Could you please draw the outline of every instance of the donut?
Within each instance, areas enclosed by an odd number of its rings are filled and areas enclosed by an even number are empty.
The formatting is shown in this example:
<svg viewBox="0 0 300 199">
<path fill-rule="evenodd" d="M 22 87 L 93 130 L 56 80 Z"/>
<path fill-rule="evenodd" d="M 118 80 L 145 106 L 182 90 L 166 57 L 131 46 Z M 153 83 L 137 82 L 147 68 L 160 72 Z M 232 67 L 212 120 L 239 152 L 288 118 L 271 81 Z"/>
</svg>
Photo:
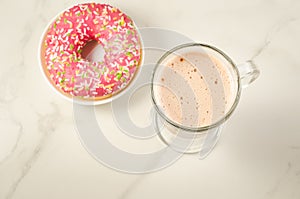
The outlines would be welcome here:
<svg viewBox="0 0 300 199">
<path fill-rule="evenodd" d="M 126 88 L 134 77 L 138 70 L 142 59 L 142 48 L 140 36 L 132 19 L 117 8 L 106 4 L 89 3 L 85 3 L 71 7 L 60 14 L 48 27 L 43 38 L 41 48 L 41 62 L 43 70 L 51 84 L 64 95 L 74 98 L 74 97 L 86 100 L 100 100 L 111 97 Z M 103 47 L 104 53 L 103 60 L 98 62 L 90 61 L 83 57 L 81 52 L 89 41 L 95 41 Z"/>
</svg>

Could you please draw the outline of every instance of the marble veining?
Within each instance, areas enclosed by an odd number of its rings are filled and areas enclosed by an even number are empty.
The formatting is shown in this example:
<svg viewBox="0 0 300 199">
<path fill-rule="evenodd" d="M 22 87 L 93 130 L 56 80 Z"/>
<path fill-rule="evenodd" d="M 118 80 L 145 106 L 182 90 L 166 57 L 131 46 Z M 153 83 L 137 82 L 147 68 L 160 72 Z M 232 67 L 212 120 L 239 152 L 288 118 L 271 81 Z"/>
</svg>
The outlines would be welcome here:
<svg viewBox="0 0 300 199">
<path fill-rule="evenodd" d="M 5 162 L 9 160 L 16 150 L 19 143 L 22 135 L 23 133 L 23 127 L 21 123 L 17 121 L 11 120 L 14 121 L 16 126 L 17 126 L 19 130 L 18 129 L 18 133 L 15 143 L 7 155 L 1 160 L 0 161 L 0 168 L 1 166 L 1 165 L 5 163 Z"/>
<path fill-rule="evenodd" d="M 300 150 L 300 146 L 289 146 L 290 149 L 295 150 Z"/>
<path fill-rule="evenodd" d="M 274 26 L 267 34 L 264 42 L 261 46 L 254 54 L 251 59 L 253 61 L 263 53 L 268 47 L 278 32 L 279 32 L 291 23 L 297 21 L 298 19 L 299 18 L 292 17 L 279 23 Z"/>
<path fill-rule="evenodd" d="M 13 196 L 19 185 L 26 176 L 40 156 L 45 146 L 48 139 L 58 126 L 60 118 L 60 114 L 58 106 L 54 103 L 52 103 L 53 111 L 52 113 L 43 115 L 38 114 L 39 119 L 38 120 L 38 130 L 41 135 L 40 139 L 33 150 L 31 155 L 27 161 L 26 161 L 22 167 L 21 173 L 20 174 L 10 187 L 10 188 L 7 193 L 5 199 L 9 199 L 13 198 Z M 16 144 L 15 149 L 17 146 Z"/>
<path fill-rule="evenodd" d="M 270 198 L 274 197 L 279 190 L 281 186 L 284 181 L 285 180 L 291 177 L 288 175 L 291 173 L 292 163 L 290 162 L 288 162 L 287 167 L 285 171 L 282 175 L 282 176 L 278 178 L 276 182 L 274 184 L 272 188 L 268 191 L 266 195 Z"/>
<path fill-rule="evenodd" d="M 1 102 L 4 104 L 8 103 L 14 100 L 18 97 L 18 91 L 17 91 L 19 88 L 17 84 L 16 86 L 16 82 L 22 81 L 24 78 L 24 74 L 26 70 L 25 59 L 24 55 L 25 53 L 25 49 L 32 34 L 32 29 L 30 23 L 29 23 L 25 25 L 21 31 L 23 33 L 21 38 L 19 41 L 19 47 L 18 51 L 22 52 L 17 56 L 19 56 L 17 60 L 12 60 L 12 65 L 7 66 L 9 69 L 5 72 L 0 74 L 1 80 L 0 90 L 2 94 L 5 93 L 3 94 L 5 95 L 0 95 L 0 104 Z M 9 74 L 14 74 L 13 76 Z"/>
<path fill-rule="evenodd" d="M 134 182 L 127 186 L 124 192 L 122 192 L 118 198 L 121 199 L 129 199 L 132 193 L 139 185 L 140 187 L 143 181 L 144 179 L 145 181 L 146 176 L 140 175 L 140 176 L 136 178 Z"/>
</svg>

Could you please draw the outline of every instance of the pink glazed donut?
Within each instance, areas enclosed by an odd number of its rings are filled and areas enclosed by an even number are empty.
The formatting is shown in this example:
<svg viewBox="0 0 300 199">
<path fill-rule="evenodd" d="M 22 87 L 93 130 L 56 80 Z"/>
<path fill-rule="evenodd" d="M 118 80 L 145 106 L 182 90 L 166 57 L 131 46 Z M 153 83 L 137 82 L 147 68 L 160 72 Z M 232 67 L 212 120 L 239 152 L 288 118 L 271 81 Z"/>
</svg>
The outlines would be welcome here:
<svg viewBox="0 0 300 199">
<path fill-rule="evenodd" d="M 60 14 L 49 27 L 45 34 L 41 48 L 41 60 L 44 71 L 48 79 L 55 88 L 68 97 L 79 97 L 88 100 L 100 100 L 108 98 L 121 91 L 128 85 L 135 75 L 141 63 L 142 55 L 142 47 L 140 38 L 137 30 L 132 20 L 126 15 L 118 9 L 109 5 L 93 3 L 87 3 L 74 6 Z M 83 58 L 81 54 L 83 47 L 91 40 L 96 40 L 103 48 L 105 53 L 103 61 L 99 62 L 91 62 Z"/>
</svg>

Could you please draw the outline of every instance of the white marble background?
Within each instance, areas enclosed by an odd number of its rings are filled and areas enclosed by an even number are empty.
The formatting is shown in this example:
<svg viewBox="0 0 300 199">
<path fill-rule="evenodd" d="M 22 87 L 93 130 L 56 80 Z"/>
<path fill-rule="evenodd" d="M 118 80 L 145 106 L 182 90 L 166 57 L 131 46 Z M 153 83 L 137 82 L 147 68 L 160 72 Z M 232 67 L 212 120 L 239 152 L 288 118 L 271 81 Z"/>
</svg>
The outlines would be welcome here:
<svg viewBox="0 0 300 199">
<path fill-rule="evenodd" d="M 210 156 L 202 162 L 195 156 L 187 155 L 168 168 L 155 173 L 144 175 L 132 175 L 118 172 L 101 165 L 84 150 L 74 129 L 72 105 L 54 93 L 45 82 L 40 72 L 37 59 L 37 49 L 40 37 L 47 23 L 60 11 L 79 1 L 63 0 L 59 1 L 41 0 L 0 0 L 1 47 L 0 66 L 0 199 L 65 199 L 98 198 L 121 199 L 183 198 L 196 199 L 200 198 L 211 199 L 227 198 L 260 199 L 300 199 L 300 88 L 300 61 L 299 57 L 300 33 L 300 0 L 229 0 L 225 1 L 189 0 L 146 0 L 106 1 L 120 8 L 134 19 L 139 27 L 161 27 L 178 31 L 198 41 L 215 45 L 229 54 L 238 63 L 252 58 L 260 67 L 261 75 L 257 81 L 243 92 L 242 99 L 237 110 L 230 120 L 223 132 L 220 142 Z M 108 116 L 111 115 L 109 105 L 97 107 L 98 112 Z"/>
</svg>

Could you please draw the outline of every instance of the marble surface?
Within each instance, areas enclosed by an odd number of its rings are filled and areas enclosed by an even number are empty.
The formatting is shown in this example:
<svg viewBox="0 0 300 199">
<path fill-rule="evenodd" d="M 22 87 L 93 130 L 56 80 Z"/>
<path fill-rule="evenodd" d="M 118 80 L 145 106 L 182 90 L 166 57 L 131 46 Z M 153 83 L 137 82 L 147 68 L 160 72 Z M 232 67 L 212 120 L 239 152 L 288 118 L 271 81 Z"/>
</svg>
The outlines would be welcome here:
<svg viewBox="0 0 300 199">
<path fill-rule="evenodd" d="M 194 155 L 185 155 L 169 167 L 157 172 L 141 175 L 134 175 L 119 172 L 106 167 L 90 156 L 82 145 L 74 127 L 72 104 L 54 93 L 48 86 L 41 75 L 37 58 L 37 51 L 40 37 L 48 22 L 60 11 L 80 1 L 63 0 L 59 1 L 41 0 L 18 1 L 14 0 L 0 0 L 1 38 L 0 93 L 0 199 L 26 199 L 107 198 L 111 199 L 140 198 L 198 198 L 215 199 L 219 198 L 270 199 L 300 199 L 300 91 L 298 87 L 300 83 L 300 65 L 298 44 L 300 44 L 300 2 L 296 0 L 260 0 L 246 1 L 230 0 L 226 1 L 180 0 L 167 1 L 151 0 L 102 1 L 117 6 L 133 18 L 139 27 L 160 27 L 178 31 L 197 41 L 212 44 L 225 51 L 238 63 L 251 59 L 259 65 L 261 72 L 259 79 L 242 93 L 242 98 L 236 111 L 225 127 L 221 138 L 216 148 L 205 160 L 200 160 Z M 104 123 L 111 113 L 109 104 L 95 108 Z"/>
</svg>

